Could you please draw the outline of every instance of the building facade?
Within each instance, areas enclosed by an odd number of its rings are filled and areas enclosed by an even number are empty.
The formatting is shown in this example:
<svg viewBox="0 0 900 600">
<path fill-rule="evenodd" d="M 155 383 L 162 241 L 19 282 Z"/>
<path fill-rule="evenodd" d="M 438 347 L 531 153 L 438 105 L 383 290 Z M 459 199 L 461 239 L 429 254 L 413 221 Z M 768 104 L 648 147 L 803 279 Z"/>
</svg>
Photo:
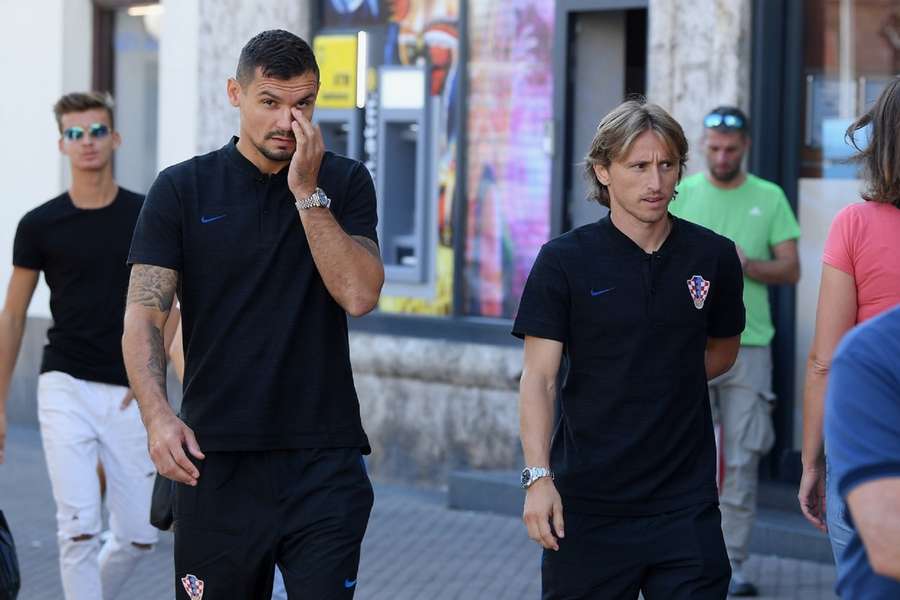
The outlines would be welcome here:
<svg viewBox="0 0 900 600">
<path fill-rule="evenodd" d="M 242 44 L 260 29 L 291 29 L 314 44 L 323 74 L 317 116 L 330 149 L 363 160 L 374 175 L 379 199 L 379 232 L 388 281 L 377 312 L 351 322 L 351 350 L 363 417 L 374 447 L 370 467 L 380 477 L 442 484 L 451 468 L 499 469 L 519 466 L 517 390 L 522 348 L 508 333 L 525 280 L 541 244 L 570 228 L 603 216 L 604 209 L 586 201 L 579 165 L 601 116 L 629 95 L 640 94 L 668 109 L 684 126 L 692 147 L 689 172 L 705 168 L 700 148 L 703 115 L 716 104 L 736 104 L 749 112 L 754 125 L 749 170 L 783 185 L 801 221 L 803 276 L 800 286 L 772 289 L 778 335 L 775 341 L 778 442 L 767 469 L 773 478 L 795 478 L 800 422 L 800 388 L 811 335 L 822 245 L 833 213 L 859 197 L 857 171 L 840 161 L 847 153 L 841 130 L 874 99 L 886 81 L 900 70 L 900 10 L 892 0 L 712 0 L 703 4 L 663 0 L 266 0 L 171 0 L 160 5 L 112 0 L 42 0 L 4 5 L 9 56 L 30 41 L 29 25 L 54 33 L 38 53 L 13 65 L 14 77 L 39 92 L 26 101 L 12 96 L 2 100 L 5 131 L 22 132 L 25 146 L 6 159 L 17 166 L 2 185 L 4 217 L 0 248 L 9 262 L 15 223 L 28 208 L 55 195 L 67 180 L 63 163 L 53 152 L 56 133 L 49 108 L 64 91 L 92 87 L 112 90 L 118 99 L 117 121 L 125 139 L 115 169 L 122 184 L 144 192 L 159 168 L 223 145 L 237 130 L 237 115 L 225 97 L 225 80 L 232 75 Z M 48 313 L 45 290 L 34 301 L 25 348 L 17 371 L 10 413 L 17 421 L 33 419 L 33 386 Z M 19 156 L 47 158 L 18 165 Z"/>
</svg>

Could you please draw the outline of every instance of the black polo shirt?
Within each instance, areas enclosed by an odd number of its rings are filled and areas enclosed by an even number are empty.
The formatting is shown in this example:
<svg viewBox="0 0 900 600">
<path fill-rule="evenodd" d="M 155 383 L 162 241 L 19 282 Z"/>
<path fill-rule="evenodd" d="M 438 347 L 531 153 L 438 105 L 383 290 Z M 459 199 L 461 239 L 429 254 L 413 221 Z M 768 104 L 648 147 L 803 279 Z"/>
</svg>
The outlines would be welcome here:
<svg viewBox="0 0 900 600">
<path fill-rule="evenodd" d="M 518 337 L 531 336 L 561 341 L 569 367 L 561 392 L 561 413 L 552 442 L 550 462 L 566 511 L 616 515 L 657 514 L 717 499 L 715 479 L 715 447 L 704 361 L 707 337 L 736 337 L 744 330 L 743 275 L 733 242 L 713 232 L 673 216 L 671 233 L 658 251 L 649 255 L 615 227 L 608 217 L 555 238 L 542 247 L 526 284 L 512 333 Z"/>
<path fill-rule="evenodd" d="M 362 427 L 349 357 L 347 315 L 328 292 L 314 264 L 308 242 L 287 183 L 287 167 L 272 176 L 264 175 L 235 148 L 235 138 L 221 149 L 165 169 L 151 187 L 136 227 L 128 262 L 171 268 L 182 274 L 178 294 L 181 305 L 186 365 L 181 417 L 194 430 L 204 451 L 285 449 L 316 447 L 359 447 L 369 452 L 368 441 Z M 375 192 L 371 177 L 362 163 L 326 151 L 317 182 L 329 197 L 334 216 L 348 234 L 377 240 Z"/>
</svg>

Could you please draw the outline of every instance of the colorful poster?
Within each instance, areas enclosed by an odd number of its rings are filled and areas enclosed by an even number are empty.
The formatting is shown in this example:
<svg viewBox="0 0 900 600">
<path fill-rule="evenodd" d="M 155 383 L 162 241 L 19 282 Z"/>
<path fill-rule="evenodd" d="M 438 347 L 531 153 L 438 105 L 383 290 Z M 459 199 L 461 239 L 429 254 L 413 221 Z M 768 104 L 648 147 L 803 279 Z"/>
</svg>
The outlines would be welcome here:
<svg viewBox="0 0 900 600">
<path fill-rule="evenodd" d="M 357 35 L 319 35 L 314 38 L 314 51 L 320 71 L 320 80 L 321 84 L 316 103 L 316 107 L 340 109 L 352 108 L 356 107 L 357 80 Z"/>
<path fill-rule="evenodd" d="M 385 3 L 389 8 L 387 14 L 387 33 L 383 56 L 385 64 L 413 65 L 424 64 L 429 67 L 430 96 L 438 126 L 433 129 L 436 167 L 436 178 L 427 196 L 436 204 L 431 209 L 436 211 L 438 234 L 434 257 L 435 281 L 433 297 L 428 299 L 383 296 L 379 304 L 380 311 L 389 312 L 434 315 L 448 315 L 452 313 L 454 252 L 453 243 L 452 216 L 457 167 L 456 154 L 459 125 L 456 118 L 458 95 L 458 22 L 459 0 L 391 0 Z"/>
<path fill-rule="evenodd" d="M 552 59 L 554 3 L 547 0 L 510 0 L 502 3 L 485 1 L 469 2 L 468 37 L 469 58 L 467 206 L 463 313 L 470 315 L 510 318 L 514 316 L 528 274 L 540 247 L 549 237 L 551 174 L 550 141 L 553 94 Z"/>
</svg>

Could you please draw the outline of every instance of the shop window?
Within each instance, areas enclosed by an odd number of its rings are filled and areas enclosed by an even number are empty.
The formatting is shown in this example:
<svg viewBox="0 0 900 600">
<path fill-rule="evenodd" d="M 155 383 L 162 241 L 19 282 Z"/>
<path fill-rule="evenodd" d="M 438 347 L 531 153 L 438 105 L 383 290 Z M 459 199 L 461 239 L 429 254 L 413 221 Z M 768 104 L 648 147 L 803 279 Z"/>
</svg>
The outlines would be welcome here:
<svg viewBox="0 0 900 600">
<path fill-rule="evenodd" d="M 895 0 L 806 0 L 805 93 L 801 174 L 805 177 L 832 179 L 855 179 L 858 175 L 858 166 L 846 160 L 855 152 L 845 141 L 844 136 L 849 125 L 869 108 L 889 81 L 900 71 L 900 8 Z"/>
</svg>

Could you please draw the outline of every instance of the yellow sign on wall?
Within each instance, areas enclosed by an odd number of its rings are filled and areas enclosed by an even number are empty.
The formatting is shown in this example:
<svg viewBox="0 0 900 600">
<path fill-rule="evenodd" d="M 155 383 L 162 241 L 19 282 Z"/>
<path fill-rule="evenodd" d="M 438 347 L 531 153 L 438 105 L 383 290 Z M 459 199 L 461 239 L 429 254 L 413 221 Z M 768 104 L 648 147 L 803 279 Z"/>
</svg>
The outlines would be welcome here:
<svg viewBox="0 0 900 600">
<path fill-rule="evenodd" d="M 352 108 L 356 106 L 357 35 L 321 35 L 314 38 L 314 50 L 320 71 L 320 88 L 316 104 L 319 108 Z"/>
</svg>

